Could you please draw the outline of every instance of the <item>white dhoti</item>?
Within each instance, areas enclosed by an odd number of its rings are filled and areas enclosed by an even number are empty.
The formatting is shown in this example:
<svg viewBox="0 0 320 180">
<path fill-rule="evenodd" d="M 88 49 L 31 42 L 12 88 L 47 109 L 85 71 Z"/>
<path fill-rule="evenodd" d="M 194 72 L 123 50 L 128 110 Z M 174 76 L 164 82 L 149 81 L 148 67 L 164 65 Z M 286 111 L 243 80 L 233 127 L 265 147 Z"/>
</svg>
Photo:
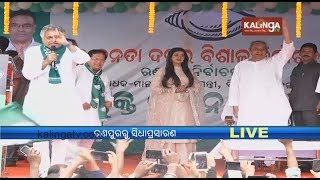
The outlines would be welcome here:
<svg viewBox="0 0 320 180">
<path fill-rule="evenodd" d="M 26 99 L 23 106 L 23 112 L 41 126 L 88 126 L 88 120 L 82 107 L 82 104 L 79 98 L 75 93 L 75 92 L 65 87 L 61 84 L 52 84 L 45 86 L 41 88 L 41 84 L 34 82 L 29 90 L 30 92 L 34 89 L 38 90 L 34 93 L 28 93 L 25 99 Z M 37 93 L 37 95 L 33 95 Z"/>
</svg>

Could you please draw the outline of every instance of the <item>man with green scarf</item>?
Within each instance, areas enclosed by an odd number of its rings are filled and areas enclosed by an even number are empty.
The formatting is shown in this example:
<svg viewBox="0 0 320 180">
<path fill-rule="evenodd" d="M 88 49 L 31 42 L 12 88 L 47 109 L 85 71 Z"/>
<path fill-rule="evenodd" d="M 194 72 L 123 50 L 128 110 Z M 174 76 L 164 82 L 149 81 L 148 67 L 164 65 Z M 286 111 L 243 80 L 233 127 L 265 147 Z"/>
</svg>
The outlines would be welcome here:
<svg viewBox="0 0 320 180">
<path fill-rule="evenodd" d="M 85 110 L 88 120 L 88 126 L 100 126 L 102 122 L 106 121 L 110 117 L 108 114 L 109 110 L 112 106 L 113 102 L 113 97 L 109 85 L 109 80 L 105 71 L 102 70 L 107 57 L 106 51 L 102 49 L 91 49 L 88 53 L 91 58 L 89 62 L 87 62 L 83 65 L 77 65 L 75 72 L 76 86 L 77 92 L 80 96 L 82 103 L 83 109 Z M 94 140 L 84 140 L 79 144 L 84 147 L 91 148 Z"/>
<path fill-rule="evenodd" d="M 38 46 L 29 47 L 25 52 L 24 65 L 22 72 L 25 78 L 30 80 L 29 90 L 25 98 L 23 106 L 23 113 L 29 117 L 41 126 L 87 126 L 87 120 L 79 97 L 76 92 L 74 80 L 74 74 L 72 70 L 73 63 L 82 64 L 90 60 L 89 55 L 85 52 L 67 41 L 65 35 L 65 30 L 60 27 L 52 25 L 47 25 L 42 28 L 40 34 L 43 44 Z M 40 168 L 41 174 L 45 174 L 51 164 L 61 164 L 68 164 L 67 160 L 72 160 L 72 155 L 68 153 L 72 151 L 67 147 L 71 147 L 70 144 L 76 144 L 78 141 L 66 139 L 67 140 L 58 140 L 52 140 L 51 163 L 49 156 L 49 142 L 42 142 L 34 143 L 34 148 L 38 149 L 42 153 Z"/>
</svg>

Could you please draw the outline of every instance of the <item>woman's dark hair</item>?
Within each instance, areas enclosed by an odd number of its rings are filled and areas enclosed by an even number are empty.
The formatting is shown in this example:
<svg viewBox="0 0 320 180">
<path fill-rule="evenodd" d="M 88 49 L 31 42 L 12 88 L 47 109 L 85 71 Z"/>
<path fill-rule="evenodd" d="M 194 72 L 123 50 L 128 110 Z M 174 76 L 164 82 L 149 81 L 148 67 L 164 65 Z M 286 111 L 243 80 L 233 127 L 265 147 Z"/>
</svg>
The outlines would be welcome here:
<svg viewBox="0 0 320 180">
<path fill-rule="evenodd" d="M 174 71 L 174 67 L 172 57 L 175 52 L 181 51 L 183 52 L 185 57 L 184 60 L 181 65 L 183 71 L 188 78 L 189 79 L 189 83 L 187 87 L 191 87 L 192 86 L 194 82 L 194 78 L 188 66 L 189 60 L 189 58 L 185 50 L 185 49 L 178 47 L 174 48 L 172 48 L 168 53 L 167 60 L 166 58 L 167 63 L 166 64 L 164 78 L 163 76 L 162 83 L 163 87 L 169 88 L 168 87 L 167 83 L 170 78 L 172 78 L 175 86 L 177 87 L 181 85 L 181 81 Z"/>
</svg>

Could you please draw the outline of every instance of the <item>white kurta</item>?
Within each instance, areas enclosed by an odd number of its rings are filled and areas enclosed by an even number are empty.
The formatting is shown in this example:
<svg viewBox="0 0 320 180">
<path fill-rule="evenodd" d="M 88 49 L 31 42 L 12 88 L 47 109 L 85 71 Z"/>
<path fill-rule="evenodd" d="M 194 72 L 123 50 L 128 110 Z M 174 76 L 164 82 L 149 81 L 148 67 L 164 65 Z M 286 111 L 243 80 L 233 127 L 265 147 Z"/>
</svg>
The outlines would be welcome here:
<svg viewBox="0 0 320 180">
<path fill-rule="evenodd" d="M 84 126 L 88 125 L 84 113 L 80 99 L 75 90 L 75 82 L 72 70 L 72 62 L 80 63 L 84 63 L 90 60 L 90 58 L 88 54 L 79 48 L 73 53 L 67 48 L 57 67 L 58 68 L 62 83 L 58 84 L 49 84 L 49 74 L 50 66 L 48 66 L 43 70 L 41 70 L 43 61 L 43 57 L 41 53 L 40 46 L 35 46 L 27 49 L 25 55 L 24 66 L 22 72 L 25 77 L 30 80 L 29 90 L 25 98 L 23 109 L 24 113 L 42 126 Z"/>
<path fill-rule="evenodd" d="M 316 88 L 315 92 L 318 93 L 320 93 L 320 76 L 319 76 Z"/>
<path fill-rule="evenodd" d="M 234 121 L 237 122 L 237 118 L 234 116 L 233 111 L 233 107 L 228 105 L 228 100 L 225 105 L 221 114 L 221 120 L 224 121 L 225 121 L 225 117 L 228 116 L 232 116 Z"/>
<path fill-rule="evenodd" d="M 277 54 L 272 57 L 256 62 L 245 60 L 237 64 L 232 77 L 229 92 L 229 98 L 221 117 L 222 119 L 226 115 L 230 115 L 233 106 L 239 106 L 239 110 L 237 126 L 288 126 L 288 120 L 292 110 L 283 88 L 282 81 L 282 74 L 284 66 L 294 53 L 295 49 L 293 43 L 287 44 L 284 41 L 282 50 Z M 248 149 L 256 152 L 261 149 L 266 157 L 273 157 L 277 155 L 269 149 L 272 150 L 285 149 L 276 139 L 260 140 L 250 140 L 242 139 L 240 140 L 224 140 L 224 141 L 228 147 L 234 150 L 239 150 L 239 154 L 242 156 L 248 156 Z M 210 152 L 215 154 L 217 158 L 221 158 L 218 152 L 222 149 L 220 143 Z M 249 156 L 254 156 L 255 154 L 249 151 Z M 309 147 L 308 149 L 313 149 Z"/>
<path fill-rule="evenodd" d="M 9 38 L 9 44 L 6 50 L 6 51 L 11 50 L 17 51 L 16 46 L 15 48 L 11 41 Z M 41 44 L 37 42 L 36 42 L 33 38 L 31 43 L 27 48 L 34 46 L 37 46 Z"/>
<path fill-rule="evenodd" d="M 92 86 L 94 75 L 83 65 L 78 65 L 75 70 L 76 82 L 76 86 L 77 92 L 81 98 L 82 104 L 87 102 L 88 103 L 92 102 L 91 101 L 92 95 Z M 91 126 L 99 126 L 101 125 L 101 121 L 99 120 L 98 109 L 91 108 L 87 110 L 85 110 L 86 115 L 88 119 L 88 125 Z M 114 97 L 113 99 L 112 94 L 109 85 L 109 80 L 105 71 L 104 70 L 100 76 L 105 86 L 105 94 L 104 92 L 105 97 L 105 101 L 110 101 L 113 103 Z"/>
<path fill-rule="evenodd" d="M 248 59 L 238 63 L 235 68 L 230 84 L 228 106 L 239 106 L 238 122 L 237 123 L 238 126 L 288 126 L 288 120 L 292 110 L 283 88 L 282 79 L 283 67 L 292 56 L 295 50 L 293 42 L 289 44 L 283 43 L 281 51 L 277 54 L 271 57 L 256 62 L 250 61 Z"/>
</svg>

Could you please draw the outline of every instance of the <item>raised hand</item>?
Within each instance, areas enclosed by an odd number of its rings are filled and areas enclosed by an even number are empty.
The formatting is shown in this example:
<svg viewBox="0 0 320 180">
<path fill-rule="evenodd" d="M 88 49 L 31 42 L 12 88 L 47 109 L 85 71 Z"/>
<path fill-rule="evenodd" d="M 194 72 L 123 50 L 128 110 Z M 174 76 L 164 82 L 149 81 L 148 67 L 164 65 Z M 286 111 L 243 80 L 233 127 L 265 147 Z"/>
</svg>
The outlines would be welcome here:
<svg viewBox="0 0 320 180">
<path fill-rule="evenodd" d="M 169 149 L 162 149 L 162 154 L 164 159 L 168 164 L 173 163 L 179 164 L 180 162 L 180 157 L 178 153 L 174 152 Z"/>
<path fill-rule="evenodd" d="M 290 44 L 292 42 L 289 29 L 289 25 L 288 21 L 284 18 L 282 20 L 282 26 L 284 39 L 287 44 Z"/>
<path fill-rule="evenodd" d="M 35 149 L 31 148 L 31 150 L 27 155 L 27 160 L 28 160 L 30 164 L 35 165 L 39 165 L 41 161 L 41 156 L 40 151 L 39 151 Z"/>
<path fill-rule="evenodd" d="M 255 172 L 255 166 L 250 163 L 252 163 L 251 161 L 243 160 L 241 162 L 240 160 L 240 165 L 242 172 L 246 174 L 246 176 L 254 176 Z"/>
<path fill-rule="evenodd" d="M 140 162 L 137 166 L 132 175 L 132 176 L 136 178 L 140 178 L 146 176 L 151 169 L 157 164 L 156 162 L 146 161 L 140 161 Z"/>
<path fill-rule="evenodd" d="M 56 30 L 58 34 L 58 38 L 57 36 L 56 41 L 58 44 L 66 46 L 68 43 L 67 38 L 66 40 L 65 34 L 61 32 L 57 29 Z"/>
<path fill-rule="evenodd" d="M 86 102 L 86 103 L 83 104 L 83 109 L 86 110 L 90 109 L 91 107 L 91 105 L 90 104 Z"/>
<path fill-rule="evenodd" d="M 112 142 L 109 143 L 115 148 L 116 152 L 120 152 L 119 151 L 123 152 L 127 149 L 129 145 L 133 140 L 134 139 L 128 139 L 130 140 L 126 139 L 118 139 L 117 138 L 116 143 Z"/>
</svg>

